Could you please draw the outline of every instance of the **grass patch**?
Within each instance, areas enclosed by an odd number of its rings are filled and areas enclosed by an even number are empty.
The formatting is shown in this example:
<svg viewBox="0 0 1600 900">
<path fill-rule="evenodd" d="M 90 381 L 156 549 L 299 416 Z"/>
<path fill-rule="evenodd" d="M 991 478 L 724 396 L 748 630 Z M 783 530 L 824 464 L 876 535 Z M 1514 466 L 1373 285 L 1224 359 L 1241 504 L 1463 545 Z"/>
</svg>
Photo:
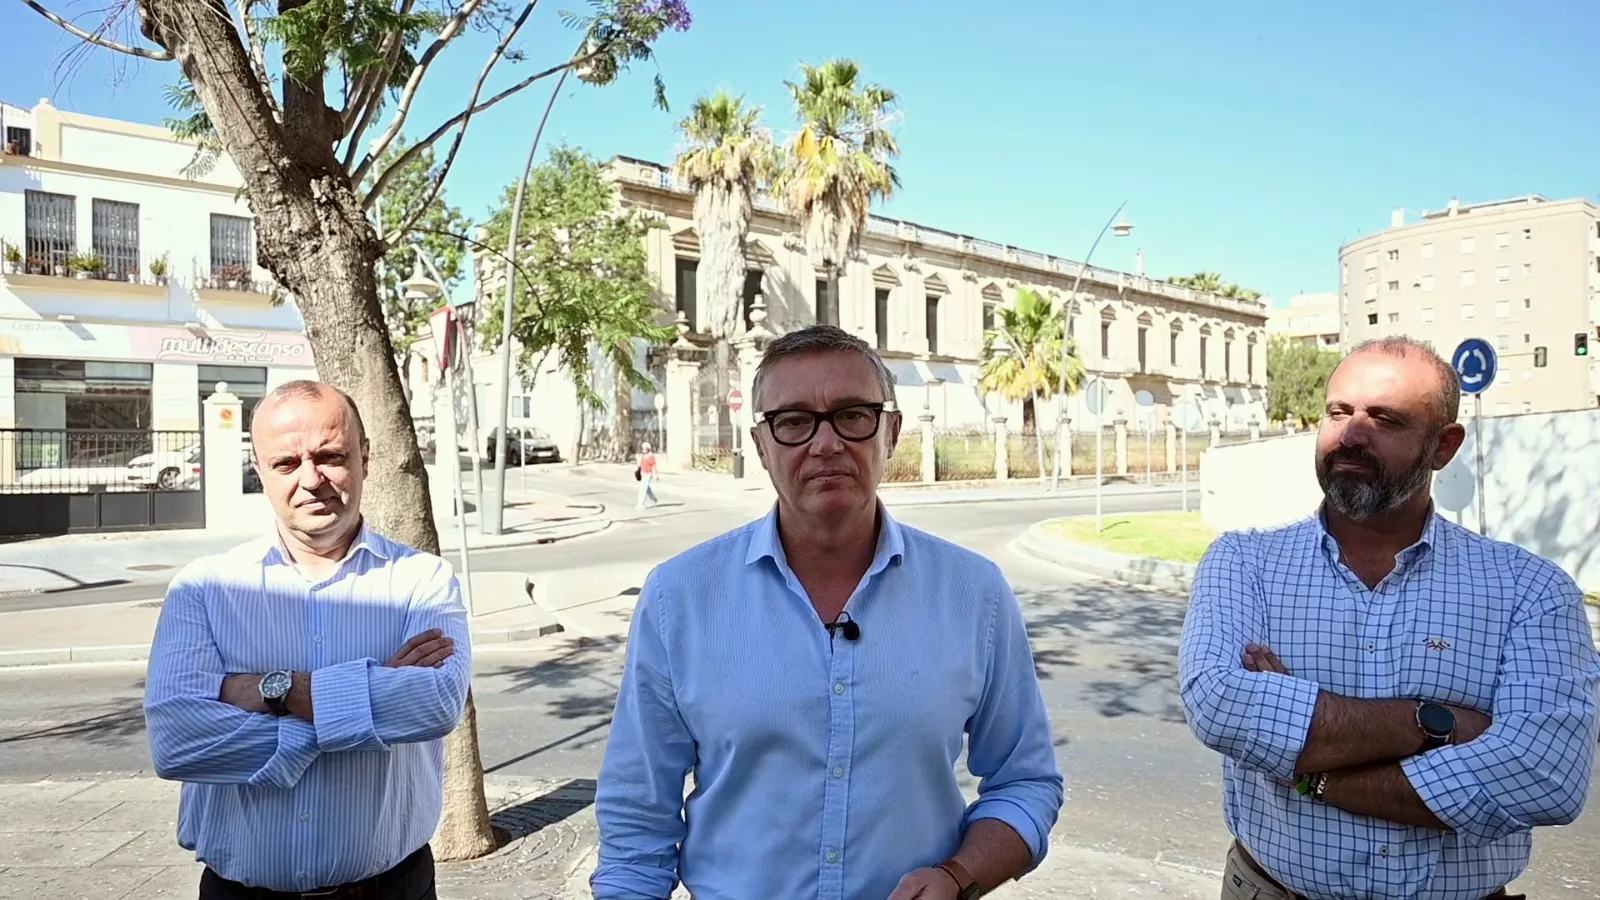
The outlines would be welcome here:
<svg viewBox="0 0 1600 900">
<path fill-rule="evenodd" d="M 1122 554 L 1191 563 L 1198 563 L 1205 551 L 1218 535 L 1202 523 L 1199 512 L 1162 512 L 1102 516 L 1103 529 L 1096 534 L 1094 516 L 1072 517 L 1048 521 L 1042 528 L 1050 536 Z"/>
</svg>

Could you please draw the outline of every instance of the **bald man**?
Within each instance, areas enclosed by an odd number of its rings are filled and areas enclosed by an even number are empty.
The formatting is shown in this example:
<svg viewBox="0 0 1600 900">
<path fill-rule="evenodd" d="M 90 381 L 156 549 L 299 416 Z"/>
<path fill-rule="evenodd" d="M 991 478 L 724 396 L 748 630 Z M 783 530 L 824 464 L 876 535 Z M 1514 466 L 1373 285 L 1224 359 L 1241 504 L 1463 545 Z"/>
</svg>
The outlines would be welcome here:
<svg viewBox="0 0 1600 900">
<path fill-rule="evenodd" d="M 1533 827 L 1570 824 L 1584 807 L 1596 745 L 1596 695 L 1600 666 L 1574 579 L 1545 558 L 1456 526 L 1435 512 L 1431 495 L 1432 474 L 1449 463 L 1463 443 L 1457 376 L 1430 348 L 1410 338 L 1391 337 L 1359 345 L 1339 364 L 1328 383 L 1313 465 L 1325 499 L 1317 513 L 1284 528 L 1225 534 L 1210 547 L 1196 573 L 1180 651 L 1180 685 L 1189 724 L 1201 741 L 1224 756 L 1225 819 L 1236 840 L 1225 858 L 1224 900 L 1371 898 L 1375 900 L 1502 900 L 1529 860 Z"/>
<path fill-rule="evenodd" d="M 268 536 L 187 566 L 169 585 L 152 647 L 145 706 L 153 763 L 160 778 L 183 782 L 177 839 L 205 865 L 198 894 L 204 900 L 310 895 L 428 900 L 435 898 L 433 859 L 428 844 L 442 810 L 442 741 L 462 716 L 471 674 L 467 622 L 456 578 L 444 560 L 392 542 L 368 528 L 359 512 L 369 450 L 358 409 L 348 396 L 326 384 L 299 380 L 280 386 L 263 399 L 253 418 L 254 462 L 275 517 Z"/>
</svg>

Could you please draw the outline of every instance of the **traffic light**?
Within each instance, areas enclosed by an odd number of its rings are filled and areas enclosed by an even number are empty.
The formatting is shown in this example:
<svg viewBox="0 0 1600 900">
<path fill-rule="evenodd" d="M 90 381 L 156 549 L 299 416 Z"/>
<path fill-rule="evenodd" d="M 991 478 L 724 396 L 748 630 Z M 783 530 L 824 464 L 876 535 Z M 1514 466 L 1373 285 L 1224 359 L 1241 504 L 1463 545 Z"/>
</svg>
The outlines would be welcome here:
<svg viewBox="0 0 1600 900">
<path fill-rule="evenodd" d="M 1535 368 L 1542 368 L 1547 366 L 1547 347 L 1543 346 L 1539 346 L 1534 349 L 1534 362 L 1533 364 Z"/>
<path fill-rule="evenodd" d="M 1588 356 L 1589 350 L 1589 337 L 1587 332 L 1580 332 L 1575 335 L 1575 355 L 1581 357 Z"/>
</svg>

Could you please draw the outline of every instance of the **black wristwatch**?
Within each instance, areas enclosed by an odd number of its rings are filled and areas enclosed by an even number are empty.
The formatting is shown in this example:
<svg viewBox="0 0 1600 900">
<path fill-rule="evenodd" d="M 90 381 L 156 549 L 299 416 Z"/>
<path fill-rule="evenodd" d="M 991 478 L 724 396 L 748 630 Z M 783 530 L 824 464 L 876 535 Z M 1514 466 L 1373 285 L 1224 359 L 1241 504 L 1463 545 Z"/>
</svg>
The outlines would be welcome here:
<svg viewBox="0 0 1600 900">
<path fill-rule="evenodd" d="M 286 704 L 286 700 L 293 686 L 292 672 L 288 670 L 277 670 L 263 675 L 259 685 L 259 691 L 264 703 L 273 714 L 280 716 L 287 715 L 289 711 Z"/>
<path fill-rule="evenodd" d="M 1442 704 L 1425 701 L 1419 701 L 1416 713 L 1416 721 L 1425 738 L 1420 752 L 1426 752 L 1450 744 L 1457 726 L 1455 714 L 1450 708 Z"/>
</svg>

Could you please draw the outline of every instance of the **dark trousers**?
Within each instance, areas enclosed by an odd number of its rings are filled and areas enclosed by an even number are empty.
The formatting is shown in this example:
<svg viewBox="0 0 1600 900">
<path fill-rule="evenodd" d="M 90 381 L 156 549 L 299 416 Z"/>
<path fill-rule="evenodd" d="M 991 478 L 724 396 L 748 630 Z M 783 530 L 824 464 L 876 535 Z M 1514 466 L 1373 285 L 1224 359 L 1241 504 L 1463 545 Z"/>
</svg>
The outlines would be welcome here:
<svg viewBox="0 0 1600 900">
<path fill-rule="evenodd" d="M 345 885 L 326 887 L 304 892 L 281 892 L 247 886 L 224 878 L 208 867 L 202 875 L 199 887 L 199 900 L 311 900 L 436 900 L 434 860 L 429 846 L 425 845 L 389 870 L 361 881 Z"/>
</svg>

